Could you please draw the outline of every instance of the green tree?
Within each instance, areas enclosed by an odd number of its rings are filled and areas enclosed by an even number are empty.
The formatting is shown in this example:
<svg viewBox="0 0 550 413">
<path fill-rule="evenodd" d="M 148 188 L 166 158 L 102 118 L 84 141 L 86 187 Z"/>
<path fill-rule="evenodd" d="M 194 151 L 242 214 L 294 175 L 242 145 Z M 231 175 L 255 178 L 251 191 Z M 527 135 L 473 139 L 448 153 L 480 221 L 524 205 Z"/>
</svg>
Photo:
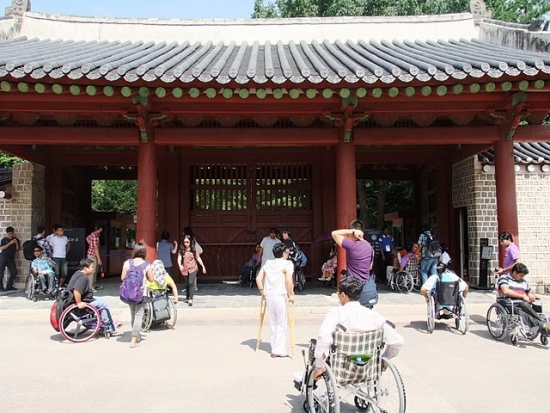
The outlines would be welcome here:
<svg viewBox="0 0 550 413">
<path fill-rule="evenodd" d="M 3 152 L 0 152 L 0 167 L 3 168 L 11 168 L 14 164 L 23 162 L 25 161 L 21 159 Z"/>
<path fill-rule="evenodd" d="M 137 181 L 133 180 L 97 180 L 92 182 L 92 211 L 97 212 L 114 212 L 134 215 L 137 210 Z"/>
<path fill-rule="evenodd" d="M 494 19 L 525 24 L 530 23 L 532 19 L 538 18 L 550 10 L 550 1 L 546 0 L 485 0 L 488 9 L 492 11 Z"/>
</svg>

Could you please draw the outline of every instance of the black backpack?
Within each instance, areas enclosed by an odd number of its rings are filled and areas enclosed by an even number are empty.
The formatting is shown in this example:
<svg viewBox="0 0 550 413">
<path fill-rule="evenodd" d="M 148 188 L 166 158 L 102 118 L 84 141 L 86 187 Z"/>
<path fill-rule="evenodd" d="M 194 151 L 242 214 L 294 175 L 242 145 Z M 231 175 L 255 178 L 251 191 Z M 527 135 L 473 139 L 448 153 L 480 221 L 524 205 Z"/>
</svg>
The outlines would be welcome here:
<svg viewBox="0 0 550 413">
<path fill-rule="evenodd" d="M 33 238 L 33 239 L 25 241 L 22 246 L 24 258 L 27 260 L 31 261 L 35 259 L 34 252 L 34 248 L 38 246 L 37 240 Z"/>
<path fill-rule="evenodd" d="M 430 233 L 426 232 L 424 233 L 425 237 L 425 242 L 424 247 L 426 250 L 426 256 L 429 258 L 439 258 L 442 254 L 442 250 L 441 246 L 434 235 Z"/>
</svg>

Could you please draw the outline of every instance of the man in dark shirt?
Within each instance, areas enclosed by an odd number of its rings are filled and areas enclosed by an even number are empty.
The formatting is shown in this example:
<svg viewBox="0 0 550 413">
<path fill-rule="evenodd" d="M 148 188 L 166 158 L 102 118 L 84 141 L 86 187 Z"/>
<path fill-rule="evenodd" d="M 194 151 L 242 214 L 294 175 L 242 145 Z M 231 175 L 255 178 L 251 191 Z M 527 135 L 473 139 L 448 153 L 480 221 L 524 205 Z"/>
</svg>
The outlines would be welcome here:
<svg viewBox="0 0 550 413">
<path fill-rule="evenodd" d="M 0 291 L 8 291 L 17 290 L 12 286 L 17 275 L 17 269 L 15 263 L 15 253 L 20 250 L 20 242 L 14 235 L 14 228 L 10 226 L 6 228 L 6 236 L 0 242 Z M 8 268 L 10 274 L 7 281 L 5 289 L 3 287 L 3 280 L 6 267 Z"/>
<path fill-rule="evenodd" d="M 88 258 L 84 258 L 80 260 L 79 271 L 76 271 L 70 279 L 67 289 L 71 290 L 73 293 L 76 305 L 81 309 L 85 308 L 85 303 L 88 303 L 95 307 L 99 310 L 104 325 L 111 333 L 116 332 L 118 327 L 120 327 L 119 323 L 114 323 L 111 315 L 110 306 L 107 300 L 101 297 L 94 297 L 89 284 L 89 277 L 94 271 L 94 262 Z"/>
</svg>

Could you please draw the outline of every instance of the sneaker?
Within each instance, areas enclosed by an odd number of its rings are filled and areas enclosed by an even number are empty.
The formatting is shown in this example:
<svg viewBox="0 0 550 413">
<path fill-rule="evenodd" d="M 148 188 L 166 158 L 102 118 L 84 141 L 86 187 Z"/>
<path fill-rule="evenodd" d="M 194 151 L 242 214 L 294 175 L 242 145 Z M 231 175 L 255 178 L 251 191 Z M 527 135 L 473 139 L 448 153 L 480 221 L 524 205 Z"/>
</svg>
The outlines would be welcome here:
<svg viewBox="0 0 550 413">
<path fill-rule="evenodd" d="M 323 277 L 318 278 L 319 281 L 325 281 L 325 278 Z"/>
<path fill-rule="evenodd" d="M 532 326 L 528 332 L 529 338 L 536 337 L 539 332 L 540 326 Z"/>
<path fill-rule="evenodd" d="M 181 292 L 184 293 L 188 290 L 185 289 L 182 289 Z"/>
<path fill-rule="evenodd" d="M 195 291 L 199 291 L 198 287 L 195 287 L 194 289 Z"/>
<path fill-rule="evenodd" d="M 546 335 L 550 335 L 550 323 L 544 323 L 542 326 L 542 331 L 543 329 Z"/>
<path fill-rule="evenodd" d="M 12 286 L 13 287 L 6 288 L 5 291 L 17 291 L 18 289 Z"/>
<path fill-rule="evenodd" d="M 95 288 L 96 290 L 100 290 L 103 289 L 103 286 L 99 285 L 94 286 L 96 287 L 92 287 Z"/>
</svg>

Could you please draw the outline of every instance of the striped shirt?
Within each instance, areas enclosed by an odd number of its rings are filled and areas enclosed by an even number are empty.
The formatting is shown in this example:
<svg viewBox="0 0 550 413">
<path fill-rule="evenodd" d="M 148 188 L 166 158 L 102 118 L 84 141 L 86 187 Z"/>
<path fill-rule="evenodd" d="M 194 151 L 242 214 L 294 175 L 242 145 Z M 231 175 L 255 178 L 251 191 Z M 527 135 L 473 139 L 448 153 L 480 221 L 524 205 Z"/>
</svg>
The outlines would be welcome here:
<svg viewBox="0 0 550 413">
<path fill-rule="evenodd" d="M 511 290 L 520 295 L 525 295 L 529 293 L 531 289 L 528 283 L 525 279 L 521 280 L 515 280 L 509 275 L 504 275 L 498 278 L 498 298 L 508 298 L 503 292 L 501 287 L 506 286 Z M 522 301 L 519 299 L 512 299 L 516 301 Z"/>
</svg>

